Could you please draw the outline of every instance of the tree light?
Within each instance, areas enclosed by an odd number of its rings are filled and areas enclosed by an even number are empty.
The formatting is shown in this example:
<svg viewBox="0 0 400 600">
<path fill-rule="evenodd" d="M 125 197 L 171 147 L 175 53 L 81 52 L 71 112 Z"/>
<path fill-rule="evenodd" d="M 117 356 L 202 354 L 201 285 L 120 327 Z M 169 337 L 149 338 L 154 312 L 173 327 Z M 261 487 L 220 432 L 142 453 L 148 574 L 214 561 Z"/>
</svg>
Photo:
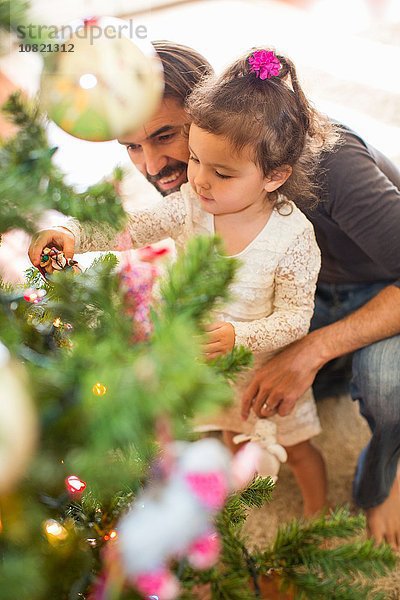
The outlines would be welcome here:
<svg viewBox="0 0 400 600">
<path fill-rule="evenodd" d="M 25 292 L 23 298 L 28 302 L 34 303 L 36 304 L 40 302 L 46 294 L 46 292 L 44 289 L 40 289 L 28 288 Z"/>
<path fill-rule="evenodd" d="M 44 522 L 43 527 L 47 538 L 50 543 L 58 542 L 59 541 L 63 541 L 67 538 L 68 534 L 67 530 L 57 521 L 53 519 L 49 519 Z"/>
<path fill-rule="evenodd" d="M 74 475 L 73 475 L 66 477 L 65 482 L 67 489 L 70 494 L 79 494 L 83 492 L 85 490 L 86 486 L 86 482 L 85 482 L 78 477 Z"/>
<path fill-rule="evenodd" d="M 118 535 L 117 531 L 115 530 L 111 530 L 109 533 L 104 535 L 103 538 L 104 541 L 110 541 L 117 539 Z"/>
<path fill-rule="evenodd" d="M 99 382 L 98 382 L 93 386 L 92 391 L 94 395 L 101 396 L 105 395 L 107 391 L 107 387 L 101 383 Z"/>
</svg>

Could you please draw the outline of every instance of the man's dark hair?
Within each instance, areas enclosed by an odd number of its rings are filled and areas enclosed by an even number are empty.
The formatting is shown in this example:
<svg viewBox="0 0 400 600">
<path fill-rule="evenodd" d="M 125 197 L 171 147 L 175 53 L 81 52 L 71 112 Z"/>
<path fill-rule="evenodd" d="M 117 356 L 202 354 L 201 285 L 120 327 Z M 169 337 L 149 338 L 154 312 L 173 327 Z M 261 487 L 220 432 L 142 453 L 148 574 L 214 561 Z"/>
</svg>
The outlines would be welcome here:
<svg viewBox="0 0 400 600">
<path fill-rule="evenodd" d="M 196 86 L 204 77 L 213 73 L 213 69 L 209 62 L 200 54 L 193 49 L 186 46 L 165 40 L 158 40 L 151 42 L 163 64 L 165 85 L 164 92 L 164 98 L 174 98 L 183 106 L 187 98 Z"/>
</svg>

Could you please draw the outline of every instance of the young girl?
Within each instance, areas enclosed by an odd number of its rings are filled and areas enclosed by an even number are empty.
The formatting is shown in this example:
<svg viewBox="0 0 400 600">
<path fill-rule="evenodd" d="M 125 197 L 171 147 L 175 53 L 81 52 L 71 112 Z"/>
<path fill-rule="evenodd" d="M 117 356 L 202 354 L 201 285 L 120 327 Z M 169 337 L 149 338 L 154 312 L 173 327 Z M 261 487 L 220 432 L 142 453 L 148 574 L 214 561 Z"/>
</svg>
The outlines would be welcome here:
<svg viewBox="0 0 400 600">
<path fill-rule="evenodd" d="M 187 109 L 190 118 L 188 182 L 153 208 L 130 214 L 128 230 L 135 248 L 169 237 L 175 239 L 179 249 L 194 234 L 217 234 L 222 238 L 228 255 L 238 257 L 242 263 L 230 291 L 232 299 L 217 322 L 209 326 L 205 352 L 209 359 L 230 351 L 236 345 L 245 345 L 256 354 L 256 367 L 267 356 L 306 334 L 313 311 L 313 297 L 320 264 L 320 257 L 312 226 L 294 203 L 316 201 L 309 177 L 319 152 L 333 142 L 335 135 L 328 123 L 310 107 L 299 85 L 294 67 L 289 60 L 269 50 L 256 50 L 233 64 L 218 78 L 210 78 L 190 96 Z M 270 419 L 277 425 L 277 440 L 287 450 L 288 462 L 302 491 L 305 515 L 311 515 L 322 509 L 326 503 L 326 480 L 323 458 L 309 440 L 321 430 L 310 390 L 297 404 L 293 412 L 287 418 L 276 415 Z M 244 434 L 253 440 L 259 438 L 259 420 L 253 414 L 246 422 L 240 418 L 240 403 L 239 398 L 231 409 L 213 417 L 203 428 L 224 430 L 226 443 L 234 450 L 234 435 Z M 72 220 L 68 226 L 75 236 L 75 251 L 110 249 L 110 238 L 104 230 L 83 227 Z"/>
</svg>

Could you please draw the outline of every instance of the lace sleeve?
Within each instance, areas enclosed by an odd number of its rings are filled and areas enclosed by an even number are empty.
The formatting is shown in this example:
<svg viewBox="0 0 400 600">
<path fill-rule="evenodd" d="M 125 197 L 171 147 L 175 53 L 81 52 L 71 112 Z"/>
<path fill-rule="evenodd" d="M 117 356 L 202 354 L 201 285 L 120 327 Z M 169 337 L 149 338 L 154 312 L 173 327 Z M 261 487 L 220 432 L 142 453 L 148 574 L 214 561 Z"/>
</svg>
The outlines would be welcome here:
<svg viewBox="0 0 400 600">
<path fill-rule="evenodd" d="M 246 322 L 231 322 L 235 329 L 235 345 L 243 345 L 256 352 L 266 352 L 276 350 L 304 336 L 308 331 L 311 318 L 313 313 L 316 282 L 320 266 L 320 252 L 311 227 L 303 231 L 294 241 L 281 260 L 276 270 L 274 284 L 275 284 L 273 308 L 272 314 L 262 319 Z"/>
<path fill-rule="evenodd" d="M 186 224 L 188 212 L 186 203 L 180 192 L 176 192 L 149 208 L 128 213 L 128 221 L 125 230 L 117 234 L 109 225 L 94 223 L 81 223 L 74 219 L 70 219 L 63 225 L 75 235 L 75 252 L 118 250 L 130 248 L 138 248 L 170 237 L 175 240 L 183 231 Z M 121 247 L 122 243 L 126 247 Z"/>
</svg>

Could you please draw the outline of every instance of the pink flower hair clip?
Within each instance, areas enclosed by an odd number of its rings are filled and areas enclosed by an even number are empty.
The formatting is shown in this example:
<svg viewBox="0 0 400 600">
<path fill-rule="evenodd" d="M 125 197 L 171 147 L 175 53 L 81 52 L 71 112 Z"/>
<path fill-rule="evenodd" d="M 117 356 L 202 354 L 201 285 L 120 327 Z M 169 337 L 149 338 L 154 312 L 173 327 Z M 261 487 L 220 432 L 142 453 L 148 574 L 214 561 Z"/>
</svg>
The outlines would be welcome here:
<svg viewBox="0 0 400 600">
<path fill-rule="evenodd" d="M 269 79 L 274 76 L 278 76 L 282 67 L 281 63 L 273 51 L 261 50 L 257 50 L 250 56 L 248 60 L 251 67 L 250 72 L 253 73 L 262 80 Z"/>
</svg>

